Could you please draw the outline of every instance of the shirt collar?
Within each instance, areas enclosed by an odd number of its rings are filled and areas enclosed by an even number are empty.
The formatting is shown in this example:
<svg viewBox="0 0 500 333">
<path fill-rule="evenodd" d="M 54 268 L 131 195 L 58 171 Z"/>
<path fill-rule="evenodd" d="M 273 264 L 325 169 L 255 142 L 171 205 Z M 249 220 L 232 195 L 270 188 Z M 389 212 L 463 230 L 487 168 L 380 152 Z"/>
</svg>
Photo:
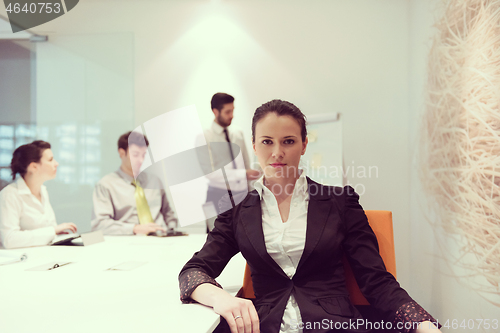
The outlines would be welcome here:
<svg viewBox="0 0 500 333">
<path fill-rule="evenodd" d="M 119 167 L 117 171 L 116 172 L 118 175 L 128 183 L 131 184 L 134 179 L 134 177 L 132 177 L 126 173 Z M 145 178 L 144 173 L 140 173 L 138 177 L 139 183 L 144 184 Z"/>
<path fill-rule="evenodd" d="M 225 128 L 220 125 L 214 120 L 212 123 L 211 127 L 212 131 L 218 134 L 222 134 L 224 130 L 224 129 Z"/>
<path fill-rule="evenodd" d="M 296 181 L 293 194 L 294 193 L 300 193 L 305 194 L 307 191 L 307 181 L 306 174 L 303 169 L 298 168 L 300 176 L 299 177 Z M 262 177 L 257 180 L 254 184 L 254 187 L 257 191 L 261 200 L 263 195 L 264 187 L 267 191 L 271 191 L 264 185 L 264 174 Z"/>
<path fill-rule="evenodd" d="M 16 182 L 15 182 L 18 189 L 18 193 L 21 194 L 31 194 L 31 190 L 30 190 L 22 176 L 19 176 L 16 180 Z"/>
</svg>

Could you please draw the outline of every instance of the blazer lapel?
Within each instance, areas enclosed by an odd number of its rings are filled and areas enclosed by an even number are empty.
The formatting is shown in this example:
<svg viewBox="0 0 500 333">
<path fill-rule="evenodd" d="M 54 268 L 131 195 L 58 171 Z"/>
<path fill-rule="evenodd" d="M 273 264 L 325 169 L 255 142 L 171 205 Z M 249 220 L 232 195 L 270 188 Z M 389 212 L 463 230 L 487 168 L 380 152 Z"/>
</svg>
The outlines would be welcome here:
<svg viewBox="0 0 500 333">
<path fill-rule="evenodd" d="M 308 183 L 309 201 L 307 216 L 307 224 L 305 245 L 304 250 L 298 265 L 297 270 L 298 271 L 317 245 L 325 227 L 332 204 L 328 191 L 326 187 L 313 181 L 307 176 Z"/>
<path fill-rule="evenodd" d="M 241 219 L 245 231 L 252 245 L 258 254 L 266 263 L 280 274 L 286 275 L 281 268 L 272 258 L 268 253 L 266 247 L 262 224 L 262 212 L 260 198 L 255 189 L 250 195 L 248 199 L 243 202 L 242 207 L 240 211 Z"/>
</svg>

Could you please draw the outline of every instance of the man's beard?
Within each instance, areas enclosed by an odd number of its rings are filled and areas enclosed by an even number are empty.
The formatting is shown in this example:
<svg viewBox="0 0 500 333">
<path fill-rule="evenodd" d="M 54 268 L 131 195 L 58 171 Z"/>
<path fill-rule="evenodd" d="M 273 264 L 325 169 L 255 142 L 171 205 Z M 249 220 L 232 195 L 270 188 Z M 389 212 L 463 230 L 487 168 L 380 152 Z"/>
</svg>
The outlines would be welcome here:
<svg viewBox="0 0 500 333">
<path fill-rule="evenodd" d="M 228 124 L 227 122 L 223 120 L 223 118 L 219 115 L 217 118 L 218 123 L 222 126 L 224 127 L 228 127 L 230 125 L 230 121 Z"/>
</svg>

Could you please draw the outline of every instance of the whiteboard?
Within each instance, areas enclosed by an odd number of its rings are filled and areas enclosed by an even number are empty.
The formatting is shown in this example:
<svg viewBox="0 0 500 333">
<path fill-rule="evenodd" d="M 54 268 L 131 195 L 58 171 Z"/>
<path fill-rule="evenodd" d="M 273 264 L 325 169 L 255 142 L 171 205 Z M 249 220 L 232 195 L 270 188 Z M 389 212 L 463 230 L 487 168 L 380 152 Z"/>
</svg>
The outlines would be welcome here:
<svg viewBox="0 0 500 333">
<path fill-rule="evenodd" d="M 342 120 L 339 113 L 329 113 L 327 114 L 312 115 L 307 117 L 308 145 L 301 161 L 301 166 L 309 177 L 315 181 L 326 185 L 343 186 L 344 184 L 342 171 L 343 167 Z"/>
</svg>

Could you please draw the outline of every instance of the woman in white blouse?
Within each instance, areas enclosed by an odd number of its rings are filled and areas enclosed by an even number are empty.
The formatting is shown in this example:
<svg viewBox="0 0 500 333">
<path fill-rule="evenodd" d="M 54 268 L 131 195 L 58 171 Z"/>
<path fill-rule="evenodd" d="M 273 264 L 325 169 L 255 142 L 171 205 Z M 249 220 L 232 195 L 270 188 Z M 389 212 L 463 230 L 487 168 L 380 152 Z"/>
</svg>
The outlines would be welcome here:
<svg viewBox="0 0 500 333">
<path fill-rule="evenodd" d="M 76 225 L 72 223 L 64 223 L 57 225 L 54 212 L 50 204 L 47 190 L 43 183 L 48 180 L 55 178 L 58 164 L 54 158 L 49 142 L 38 140 L 18 147 L 14 152 L 11 164 L 12 177 L 15 181 L 0 191 L 0 246 L 7 248 L 14 248 L 47 245 L 54 239 L 56 234 L 78 231 Z"/>
<path fill-rule="evenodd" d="M 345 254 L 355 274 L 361 289 L 372 306 L 379 310 L 384 320 L 404 332 L 441 332 L 433 324 L 434 318 L 415 302 L 399 285 L 392 275 L 387 272 L 379 254 L 375 236 L 358 201 L 358 196 L 351 187 L 334 187 L 321 185 L 308 178 L 298 167 L 301 156 L 305 153 L 308 141 L 304 114 L 294 105 L 286 101 L 274 100 L 264 104 L 255 111 L 252 123 L 253 148 L 265 176 L 255 183 L 255 190 L 249 193 L 238 205 L 220 213 L 204 246 L 183 268 L 179 277 L 182 301 L 186 303 L 195 301 L 212 307 L 223 319 L 215 332 L 248 333 L 264 332 L 268 333 L 337 332 L 369 332 L 361 327 L 352 328 L 352 323 L 357 324 L 362 317 L 349 301 L 341 258 Z M 252 301 L 234 297 L 223 290 L 215 280 L 232 256 L 240 251 L 250 267 L 255 297 Z"/>
</svg>

